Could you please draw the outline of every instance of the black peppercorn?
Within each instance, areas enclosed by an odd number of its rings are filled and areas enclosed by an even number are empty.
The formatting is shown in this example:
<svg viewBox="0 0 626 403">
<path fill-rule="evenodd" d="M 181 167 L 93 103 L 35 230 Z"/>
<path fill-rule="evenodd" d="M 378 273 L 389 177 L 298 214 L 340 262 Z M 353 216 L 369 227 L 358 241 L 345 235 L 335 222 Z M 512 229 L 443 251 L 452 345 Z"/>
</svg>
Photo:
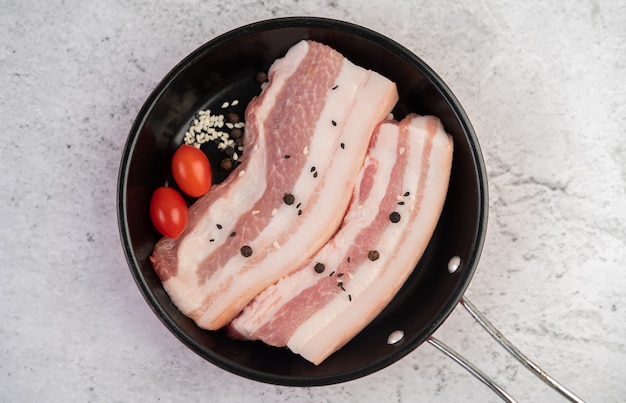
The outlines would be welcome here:
<svg viewBox="0 0 626 403">
<path fill-rule="evenodd" d="M 252 249 L 250 246 L 246 245 L 245 245 L 241 247 L 240 251 L 243 257 L 250 257 L 252 254 Z"/>
<path fill-rule="evenodd" d="M 375 261 L 379 259 L 379 252 L 375 250 L 373 250 L 368 253 L 368 259 L 372 261 Z"/>
</svg>

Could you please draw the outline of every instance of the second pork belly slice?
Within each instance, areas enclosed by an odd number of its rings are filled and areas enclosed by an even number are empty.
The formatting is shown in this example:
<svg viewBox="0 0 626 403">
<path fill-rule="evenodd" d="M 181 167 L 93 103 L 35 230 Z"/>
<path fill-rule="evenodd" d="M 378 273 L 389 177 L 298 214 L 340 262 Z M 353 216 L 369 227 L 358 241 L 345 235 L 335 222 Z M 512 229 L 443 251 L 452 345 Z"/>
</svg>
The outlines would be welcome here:
<svg viewBox="0 0 626 403">
<path fill-rule="evenodd" d="M 255 298 L 229 326 L 230 335 L 239 338 L 261 340 L 273 346 L 285 346 L 317 365 L 359 333 L 392 299 L 411 273 L 426 248 L 441 213 L 447 192 L 453 151 L 452 138 L 445 132 L 438 118 L 410 115 L 399 123 L 383 122 L 375 133 L 353 194 L 353 198 L 341 227 L 334 237 L 302 266 Z"/>
<path fill-rule="evenodd" d="M 216 186 L 190 208 L 188 229 L 176 240 L 164 238 L 156 245 L 151 260 L 166 290 L 177 307 L 204 329 L 216 330 L 226 325 L 259 293 L 305 261 L 327 241 L 337 229 L 344 215 L 373 131 L 377 123 L 386 117 L 398 100 L 396 84 L 376 73 L 356 66 L 330 47 L 312 41 L 302 41 L 292 47 L 283 58 L 274 62 L 268 73 L 269 80 L 258 97 L 252 100 L 246 110 L 246 135 L 241 163 L 222 184 Z"/>
</svg>

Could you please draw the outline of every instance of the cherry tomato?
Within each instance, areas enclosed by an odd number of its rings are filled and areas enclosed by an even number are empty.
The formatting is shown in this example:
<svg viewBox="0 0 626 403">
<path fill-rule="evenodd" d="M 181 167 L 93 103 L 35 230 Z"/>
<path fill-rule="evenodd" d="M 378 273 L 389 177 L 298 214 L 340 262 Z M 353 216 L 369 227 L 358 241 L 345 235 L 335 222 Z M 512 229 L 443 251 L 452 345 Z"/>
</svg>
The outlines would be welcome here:
<svg viewBox="0 0 626 403">
<path fill-rule="evenodd" d="M 210 164 L 208 159 L 202 151 L 195 147 L 187 145 L 181 145 L 175 153 L 172 160 L 172 173 L 176 182 L 183 192 L 192 197 L 199 197 L 205 194 L 210 189 L 212 182 L 212 173 Z"/>
<path fill-rule="evenodd" d="M 187 224 L 188 218 L 188 211 L 186 203 L 180 193 L 174 189 L 169 187 L 160 187 L 153 193 L 150 204 L 150 214 L 153 224 L 160 233 L 166 236 L 176 239 L 184 230 Z"/>
</svg>

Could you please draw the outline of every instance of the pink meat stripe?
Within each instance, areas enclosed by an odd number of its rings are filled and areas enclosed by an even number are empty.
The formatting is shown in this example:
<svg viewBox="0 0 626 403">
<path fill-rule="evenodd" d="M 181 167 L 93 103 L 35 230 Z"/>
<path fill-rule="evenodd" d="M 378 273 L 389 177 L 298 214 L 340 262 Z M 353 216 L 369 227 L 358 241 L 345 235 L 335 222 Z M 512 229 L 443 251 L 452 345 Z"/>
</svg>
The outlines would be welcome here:
<svg viewBox="0 0 626 403">
<path fill-rule="evenodd" d="M 299 268 L 257 296 L 229 326 L 229 333 L 238 338 L 258 339 L 275 346 L 286 346 L 317 365 L 352 338 L 384 308 L 397 292 L 416 265 L 432 235 L 443 205 L 448 185 L 453 149 L 451 137 L 446 134 L 437 118 L 410 115 L 399 123 L 389 122 L 382 123 L 374 134 L 349 207 L 340 229 L 329 242 Z"/>
<path fill-rule="evenodd" d="M 188 227 L 178 239 L 163 238 L 156 244 L 151 260 L 166 290 L 178 308 L 203 328 L 215 330 L 229 323 L 256 295 L 300 265 L 314 253 L 336 232 L 347 207 L 374 128 L 390 111 L 398 100 L 395 84 L 378 74 L 354 65 L 333 49 L 313 41 L 301 41 L 273 64 L 268 72 L 269 82 L 246 109 L 246 130 L 243 156 L 240 164 L 222 184 L 216 186 L 190 207 Z"/>
</svg>

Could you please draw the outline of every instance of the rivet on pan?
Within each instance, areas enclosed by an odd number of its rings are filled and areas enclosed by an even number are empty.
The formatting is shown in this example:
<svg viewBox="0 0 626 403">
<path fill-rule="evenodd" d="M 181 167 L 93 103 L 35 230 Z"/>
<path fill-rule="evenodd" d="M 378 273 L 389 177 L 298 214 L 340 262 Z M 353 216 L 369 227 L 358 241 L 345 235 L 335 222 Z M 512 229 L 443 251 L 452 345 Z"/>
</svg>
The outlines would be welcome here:
<svg viewBox="0 0 626 403">
<path fill-rule="evenodd" d="M 453 256 L 448 263 L 448 269 L 449 273 L 453 273 L 457 271 L 459 268 L 461 264 L 461 260 L 459 256 Z"/>
<path fill-rule="evenodd" d="M 397 343 L 401 341 L 404 337 L 404 332 L 401 330 L 396 330 L 391 333 L 390 334 L 387 339 L 387 344 L 392 345 Z"/>
</svg>

